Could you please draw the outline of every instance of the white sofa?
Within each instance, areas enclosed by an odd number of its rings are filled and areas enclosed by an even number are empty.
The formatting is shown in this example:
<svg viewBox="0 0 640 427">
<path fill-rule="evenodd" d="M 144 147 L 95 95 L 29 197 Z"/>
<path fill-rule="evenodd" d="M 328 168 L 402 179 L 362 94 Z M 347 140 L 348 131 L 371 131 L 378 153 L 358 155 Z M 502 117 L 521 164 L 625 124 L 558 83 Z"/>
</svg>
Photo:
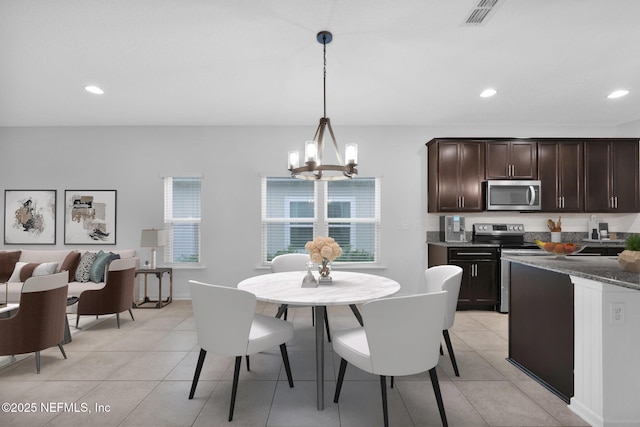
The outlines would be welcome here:
<svg viewBox="0 0 640 427">
<path fill-rule="evenodd" d="M 57 266 L 55 272 L 59 272 L 66 257 L 72 252 L 77 252 L 82 254 L 88 250 L 63 249 L 15 249 L 21 251 L 18 262 L 31 263 L 44 263 L 57 262 Z M 5 285 L 0 283 L 0 302 L 4 302 L 4 295 L 5 291 L 4 286 L 7 286 L 7 302 L 11 303 L 15 303 L 19 302 L 23 282 L 9 282 Z M 84 291 L 90 289 L 102 289 L 105 285 L 104 281 L 100 282 L 77 282 L 75 279 L 69 282 L 68 291 L 68 296 L 79 296 Z M 101 249 L 105 252 L 110 252 L 120 255 L 121 258 L 130 258 L 136 256 L 136 250 L 132 249 L 118 250 Z M 137 280 L 134 289 L 134 295 L 138 294 Z M 87 251 L 97 253 L 100 249 L 95 250 L 89 250 Z M 13 251 L 3 251 L 7 253 Z"/>
</svg>

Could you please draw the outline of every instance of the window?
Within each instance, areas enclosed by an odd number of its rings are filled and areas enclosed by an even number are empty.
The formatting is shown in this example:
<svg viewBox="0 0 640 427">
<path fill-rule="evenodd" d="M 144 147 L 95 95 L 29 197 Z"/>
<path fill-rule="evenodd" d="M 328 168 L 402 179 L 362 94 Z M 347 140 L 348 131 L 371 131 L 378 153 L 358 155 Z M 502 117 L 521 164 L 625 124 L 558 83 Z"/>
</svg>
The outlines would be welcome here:
<svg viewBox="0 0 640 427">
<path fill-rule="evenodd" d="M 165 256 L 165 263 L 173 264 L 196 265 L 200 263 L 200 234 L 201 212 L 201 177 L 165 177 L 164 182 L 164 215 L 165 229 L 167 236 L 167 245 L 164 252 Z"/>
<path fill-rule="evenodd" d="M 263 262 L 269 262 L 279 254 L 292 252 L 305 253 L 304 244 L 315 236 L 320 235 L 333 237 L 343 249 L 343 255 L 335 262 L 373 262 L 378 260 L 378 240 L 380 216 L 379 201 L 379 181 L 374 178 L 356 178 L 352 180 L 323 182 L 307 181 L 290 178 L 264 178 L 262 184 L 262 222 Z"/>
</svg>

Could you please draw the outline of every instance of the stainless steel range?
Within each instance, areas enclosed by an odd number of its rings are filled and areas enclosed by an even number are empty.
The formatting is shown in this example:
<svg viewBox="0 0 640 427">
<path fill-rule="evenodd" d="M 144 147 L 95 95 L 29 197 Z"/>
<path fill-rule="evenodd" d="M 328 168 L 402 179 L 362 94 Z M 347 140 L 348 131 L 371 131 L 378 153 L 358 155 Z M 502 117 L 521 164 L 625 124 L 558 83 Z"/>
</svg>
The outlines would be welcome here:
<svg viewBox="0 0 640 427">
<path fill-rule="evenodd" d="M 502 223 L 498 224 L 486 223 L 478 223 L 473 225 L 473 241 L 477 243 L 491 243 L 499 245 L 501 254 L 518 255 L 546 255 L 534 242 L 526 242 L 524 238 L 525 234 L 525 229 L 523 224 L 510 224 Z M 499 308 L 499 312 L 506 313 L 509 311 L 510 262 L 501 258 L 500 265 L 500 292 L 501 296 Z"/>
</svg>

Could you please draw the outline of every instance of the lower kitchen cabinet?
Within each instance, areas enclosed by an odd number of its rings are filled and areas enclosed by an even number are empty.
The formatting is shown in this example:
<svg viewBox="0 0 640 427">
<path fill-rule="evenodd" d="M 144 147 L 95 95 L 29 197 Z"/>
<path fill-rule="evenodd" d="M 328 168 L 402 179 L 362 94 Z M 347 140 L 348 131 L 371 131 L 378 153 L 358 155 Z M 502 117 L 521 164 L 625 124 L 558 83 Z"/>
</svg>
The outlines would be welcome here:
<svg viewBox="0 0 640 427">
<path fill-rule="evenodd" d="M 460 266 L 463 270 L 462 282 L 458 299 L 458 308 L 477 309 L 496 309 L 500 302 L 499 283 L 498 279 L 499 259 L 498 247 L 449 247 L 441 245 L 428 244 L 428 265 L 431 266 L 448 264 Z"/>
</svg>

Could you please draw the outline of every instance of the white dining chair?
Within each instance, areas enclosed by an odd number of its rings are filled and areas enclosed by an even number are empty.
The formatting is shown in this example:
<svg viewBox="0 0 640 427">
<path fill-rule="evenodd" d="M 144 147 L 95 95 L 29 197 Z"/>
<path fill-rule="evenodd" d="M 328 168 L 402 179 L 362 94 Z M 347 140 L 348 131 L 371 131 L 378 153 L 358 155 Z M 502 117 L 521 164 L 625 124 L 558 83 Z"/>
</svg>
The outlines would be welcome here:
<svg viewBox="0 0 640 427">
<path fill-rule="evenodd" d="M 271 262 L 271 272 L 275 273 L 297 271 L 303 272 L 307 270 L 307 263 L 310 259 L 308 254 L 298 253 L 288 253 L 279 255 L 273 258 Z M 305 306 L 292 306 L 280 305 L 278 312 L 277 317 L 284 315 L 284 319 L 287 320 L 288 308 L 300 308 Z M 325 327 L 328 341 L 331 342 L 331 338 L 328 320 L 328 317 L 325 313 Z M 315 310 L 312 305 L 312 325 L 314 325 L 315 319 Z"/>
<path fill-rule="evenodd" d="M 207 351 L 222 355 L 235 356 L 235 366 L 230 407 L 228 420 L 232 422 L 238 383 L 240 367 L 242 356 L 258 353 L 279 344 L 289 386 L 294 387 L 293 383 L 287 351 L 285 343 L 293 337 L 294 331 L 292 324 L 279 319 L 255 313 L 256 297 L 252 293 L 234 288 L 213 285 L 196 281 L 189 281 L 198 342 L 201 348 L 190 392 L 189 399 L 193 399 Z"/>
<path fill-rule="evenodd" d="M 446 344 L 453 368 L 456 376 L 460 376 L 450 337 L 449 330 L 454 324 L 455 317 L 458 299 L 462 278 L 463 271 L 461 267 L 453 265 L 441 265 L 431 267 L 425 270 L 425 276 L 426 284 L 425 291 L 429 292 L 448 291 L 446 307 L 447 307 L 442 333 Z"/>
<path fill-rule="evenodd" d="M 384 425 L 388 427 L 388 418 L 386 376 L 403 376 L 429 371 L 430 376 L 443 426 L 448 426 L 436 371 L 439 355 L 440 332 L 445 313 L 447 292 L 443 291 L 429 294 L 419 294 L 375 300 L 362 305 L 364 327 L 334 332 L 333 350 L 342 358 L 333 402 L 338 403 L 347 365 L 349 363 L 367 372 L 380 376 L 383 409 Z"/>
</svg>

